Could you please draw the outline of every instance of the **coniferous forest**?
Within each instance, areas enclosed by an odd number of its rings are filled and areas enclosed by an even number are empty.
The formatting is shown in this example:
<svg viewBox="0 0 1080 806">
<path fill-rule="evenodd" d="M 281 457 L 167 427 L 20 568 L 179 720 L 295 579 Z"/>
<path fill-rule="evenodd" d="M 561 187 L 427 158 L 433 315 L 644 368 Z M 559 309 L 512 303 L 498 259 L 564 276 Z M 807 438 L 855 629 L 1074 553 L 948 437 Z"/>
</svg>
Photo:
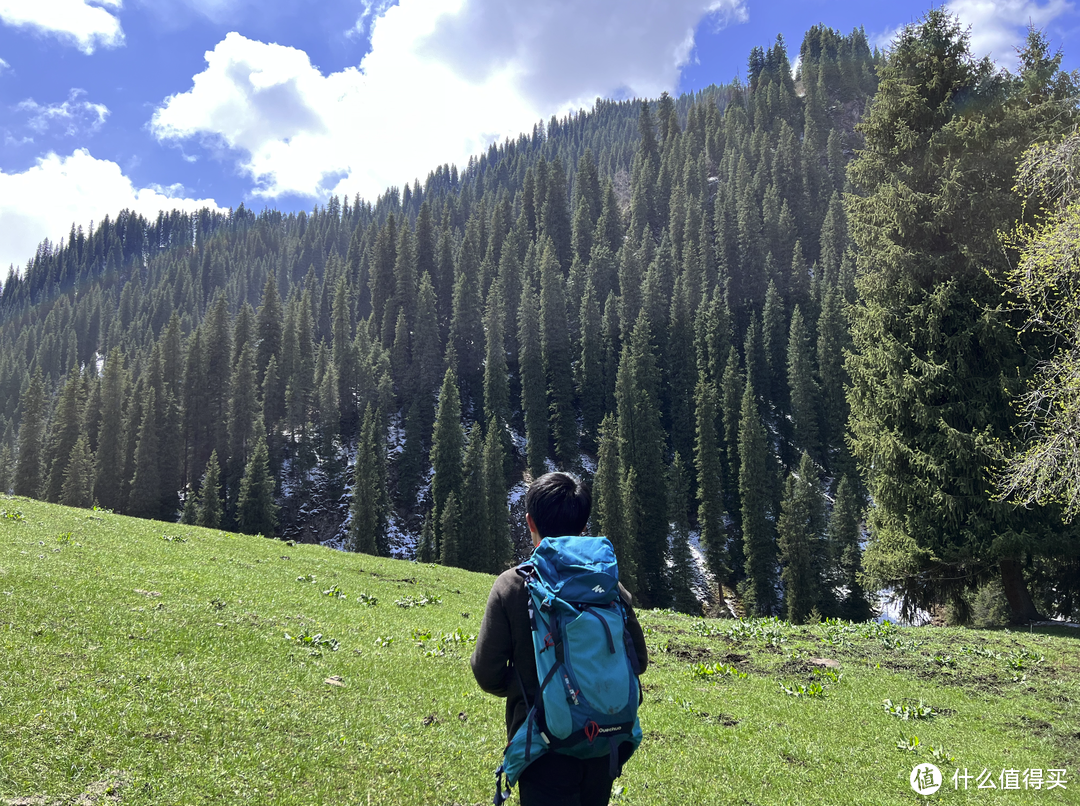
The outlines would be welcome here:
<svg viewBox="0 0 1080 806">
<path fill-rule="evenodd" d="M 517 557 L 507 503 L 525 477 L 559 467 L 584 475 L 593 486 L 593 529 L 615 542 L 623 581 L 643 605 L 700 612 L 694 547 L 701 547 L 714 613 L 723 594 L 747 615 L 778 615 L 799 623 L 818 617 L 870 618 L 881 587 L 899 592 L 907 605 L 966 621 L 987 597 L 1006 601 L 1015 621 L 1080 612 L 1080 536 L 1060 495 L 1015 502 L 998 482 L 1035 427 L 1019 401 L 1057 345 L 1051 334 L 1029 325 L 1009 279 L 1025 248 L 1020 234 L 1062 198 L 1023 189 L 1016 172 L 1033 145 L 1059 142 L 1077 128 L 1077 82 L 1033 30 L 1014 74 L 971 57 L 963 28 L 940 10 L 898 34 L 887 53 L 870 49 L 864 32 L 811 28 L 800 45 L 796 71 L 784 40 L 750 52 L 746 79 L 677 98 L 597 102 L 593 110 L 553 119 L 458 166 L 445 165 L 374 200 L 336 198 L 299 215 L 271 210 L 161 214 L 153 221 L 125 211 L 40 248 L 24 267 L 10 272 L 0 294 L 0 488 L 52 502 L 244 532 L 310 539 L 340 536 L 345 548 L 498 573 Z"/>
</svg>

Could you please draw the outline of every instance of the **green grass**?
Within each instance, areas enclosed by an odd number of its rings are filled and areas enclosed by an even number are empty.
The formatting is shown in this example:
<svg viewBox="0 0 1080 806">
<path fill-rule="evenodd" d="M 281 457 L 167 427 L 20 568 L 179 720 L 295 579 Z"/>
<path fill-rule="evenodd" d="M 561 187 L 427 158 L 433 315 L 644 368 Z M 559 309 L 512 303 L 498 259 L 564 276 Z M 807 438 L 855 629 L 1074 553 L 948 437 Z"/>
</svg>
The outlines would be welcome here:
<svg viewBox="0 0 1080 806">
<path fill-rule="evenodd" d="M 477 690 L 467 663 L 492 578 L 484 575 L 61 507 L 0 496 L 0 804 L 31 797 L 52 805 L 112 787 L 122 804 L 476 804 L 490 802 L 495 769 L 505 740 L 502 702 Z M 781 622 L 708 621 L 657 611 L 640 613 L 651 655 L 641 719 L 646 740 L 618 783 L 617 804 L 884 804 L 921 802 L 907 781 L 916 763 L 935 762 L 947 781 L 931 799 L 944 802 L 1062 804 L 1080 801 L 1080 636 L 1065 629 L 1024 632 L 897 628 L 843 624 L 794 627 Z M 1065 768 L 1067 789 L 1016 791 L 954 790 L 950 776 L 957 767 L 970 772 Z M 837 668 L 819 666 L 814 659 L 836 660 Z"/>
</svg>

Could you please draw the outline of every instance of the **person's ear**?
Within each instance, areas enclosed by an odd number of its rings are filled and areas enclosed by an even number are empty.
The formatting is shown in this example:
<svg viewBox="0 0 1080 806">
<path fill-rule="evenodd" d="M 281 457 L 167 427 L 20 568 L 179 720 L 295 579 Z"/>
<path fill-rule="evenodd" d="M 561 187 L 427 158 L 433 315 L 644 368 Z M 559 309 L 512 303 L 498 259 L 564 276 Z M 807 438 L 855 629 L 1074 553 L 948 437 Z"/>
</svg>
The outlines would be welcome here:
<svg viewBox="0 0 1080 806">
<path fill-rule="evenodd" d="M 538 545 L 542 539 L 534 520 L 529 513 L 526 513 L 526 521 L 530 534 L 531 540 L 535 548 Z"/>
</svg>

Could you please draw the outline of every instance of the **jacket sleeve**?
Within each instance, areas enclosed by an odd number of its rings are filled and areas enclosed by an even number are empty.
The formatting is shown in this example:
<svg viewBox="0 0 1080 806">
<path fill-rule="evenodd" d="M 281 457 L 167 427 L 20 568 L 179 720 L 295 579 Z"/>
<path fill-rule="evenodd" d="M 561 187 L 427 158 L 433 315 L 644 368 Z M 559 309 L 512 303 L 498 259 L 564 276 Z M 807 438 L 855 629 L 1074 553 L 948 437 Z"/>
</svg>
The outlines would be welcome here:
<svg viewBox="0 0 1080 806">
<path fill-rule="evenodd" d="M 503 697 L 507 696 L 511 673 L 509 665 L 512 659 L 513 646 L 510 622 L 505 604 L 506 585 L 504 578 L 500 576 L 492 587 L 470 663 L 475 678 L 481 689 L 488 693 Z"/>
<path fill-rule="evenodd" d="M 648 665 L 648 654 L 643 631 L 637 618 L 631 602 L 632 596 L 620 583 L 619 588 L 621 596 L 626 606 L 627 616 L 627 627 L 636 652 L 638 657 L 641 675 L 645 672 Z"/>
</svg>

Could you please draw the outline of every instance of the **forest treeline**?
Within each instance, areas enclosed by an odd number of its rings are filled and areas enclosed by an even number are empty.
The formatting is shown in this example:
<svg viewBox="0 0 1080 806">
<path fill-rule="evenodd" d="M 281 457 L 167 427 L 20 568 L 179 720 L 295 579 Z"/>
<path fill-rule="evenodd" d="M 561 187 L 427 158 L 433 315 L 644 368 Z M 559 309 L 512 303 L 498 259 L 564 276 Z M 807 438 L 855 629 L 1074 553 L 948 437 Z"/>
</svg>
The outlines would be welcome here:
<svg viewBox="0 0 1080 806">
<path fill-rule="evenodd" d="M 460 171 L 448 164 L 373 201 L 333 198 L 310 213 L 169 213 L 150 221 L 127 211 L 41 248 L 22 270 L 10 273 L 0 295 L 0 488 L 51 501 L 270 535 L 281 529 L 282 504 L 311 496 L 348 501 L 348 548 L 386 554 L 390 520 L 415 525 L 417 558 L 495 573 L 512 561 L 506 494 L 523 476 L 556 467 L 586 474 L 595 494 L 592 528 L 614 540 L 624 580 L 645 605 L 701 610 L 692 589 L 691 533 L 698 534 L 709 574 L 749 614 L 866 619 L 873 611 L 867 584 L 890 584 L 918 607 L 950 602 L 962 618 L 973 592 L 999 575 L 1015 611 L 1070 613 L 1076 606 L 1078 541 L 1052 506 L 1020 509 L 994 498 L 988 478 L 1017 425 L 1009 395 L 1046 346 L 1017 336 L 1007 314 L 995 311 L 1003 259 L 996 232 L 1032 212 L 1012 190 L 1016 161 L 1025 148 L 1073 126 L 1072 82 L 1033 32 L 1016 76 L 970 59 L 964 34 L 946 14 L 933 12 L 903 33 L 888 54 L 872 51 L 861 28 L 848 35 L 817 26 L 804 37 L 794 74 L 783 39 L 750 53 L 747 80 L 656 101 L 605 101 L 490 148 Z M 861 526 L 869 504 L 870 545 L 864 558 Z"/>
</svg>

